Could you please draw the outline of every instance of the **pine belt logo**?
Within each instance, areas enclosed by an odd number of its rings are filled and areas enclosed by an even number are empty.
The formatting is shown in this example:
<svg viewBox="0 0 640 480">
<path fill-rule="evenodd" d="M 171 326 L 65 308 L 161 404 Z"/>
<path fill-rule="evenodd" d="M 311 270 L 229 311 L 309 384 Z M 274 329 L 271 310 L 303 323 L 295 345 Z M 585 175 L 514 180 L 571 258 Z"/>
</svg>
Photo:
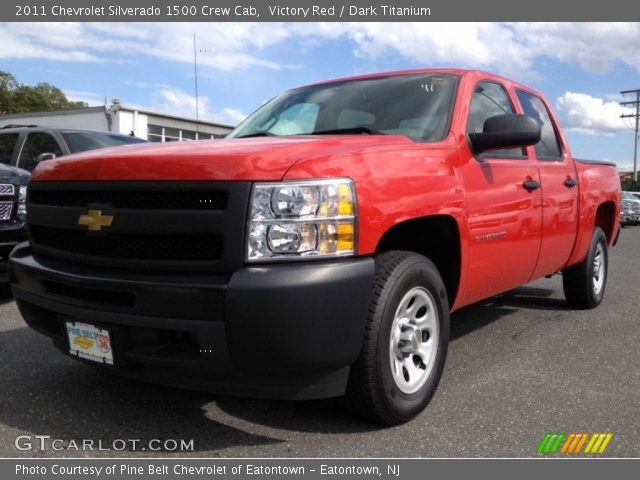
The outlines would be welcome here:
<svg viewBox="0 0 640 480">
<path fill-rule="evenodd" d="M 590 454 L 603 454 L 613 437 L 613 433 L 559 433 L 551 432 L 545 434 L 537 449 L 537 454 L 542 455 L 565 454 L 569 455 Z"/>
</svg>

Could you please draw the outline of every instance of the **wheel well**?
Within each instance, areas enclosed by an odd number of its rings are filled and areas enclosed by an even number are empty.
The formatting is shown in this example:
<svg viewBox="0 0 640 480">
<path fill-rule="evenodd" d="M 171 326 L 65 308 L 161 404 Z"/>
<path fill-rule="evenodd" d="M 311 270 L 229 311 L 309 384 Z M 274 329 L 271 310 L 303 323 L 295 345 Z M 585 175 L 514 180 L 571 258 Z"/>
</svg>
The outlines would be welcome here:
<svg viewBox="0 0 640 480">
<path fill-rule="evenodd" d="M 393 250 L 399 250 L 412 251 L 423 255 L 431 260 L 436 266 L 444 282 L 450 305 L 453 305 L 457 294 L 460 278 L 461 265 L 460 236 L 456 221 L 452 217 L 441 215 L 414 219 L 395 225 L 386 232 L 380 240 L 376 249 L 376 253 Z"/>
<path fill-rule="evenodd" d="M 603 230 L 607 238 L 608 243 L 611 244 L 614 235 L 615 213 L 615 204 L 611 201 L 607 201 L 598 206 L 598 209 L 596 213 L 595 224 Z"/>
</svg>

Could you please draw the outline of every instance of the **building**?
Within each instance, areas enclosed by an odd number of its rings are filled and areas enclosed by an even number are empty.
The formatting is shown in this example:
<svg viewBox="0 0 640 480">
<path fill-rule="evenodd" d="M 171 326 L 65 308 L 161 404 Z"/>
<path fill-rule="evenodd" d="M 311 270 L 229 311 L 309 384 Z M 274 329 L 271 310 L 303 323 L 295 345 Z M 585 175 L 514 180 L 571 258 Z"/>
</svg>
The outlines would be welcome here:
<svg viewBox="0 0 640 480">
<path fill-rule="evenodd" d="M 633 172 L 620 172 L 619 174 L 621 182 L 630 181 L 628 182 L 632 181 L 633 177 Z"/>
<path fill-rule="evenodd" d="M 211 122 L 180 117 L 166 114 L 131 108 L 124 106 L 116 98 L 110 106 L 89 107 L 78 109 L 13 114 L 0 116 L 0 127 L 11 124 L 20 125 L 31 125 L 104 131 L 136 136 L 154 142 L 161 142 L 219 138 L 225 135 L 232 130 L 232 126 Z"/>
</svg>

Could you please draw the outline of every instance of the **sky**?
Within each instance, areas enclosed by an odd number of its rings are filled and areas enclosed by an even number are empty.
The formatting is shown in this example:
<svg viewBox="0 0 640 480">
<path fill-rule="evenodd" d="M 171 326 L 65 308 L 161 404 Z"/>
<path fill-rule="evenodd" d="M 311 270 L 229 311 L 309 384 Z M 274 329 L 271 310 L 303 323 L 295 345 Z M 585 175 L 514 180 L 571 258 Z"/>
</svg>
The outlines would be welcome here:
<svg viewBox="0 0 640 480">
<path fill-rule="evenodd" d="M 117 97 L 123 105 L 195 118 L 194 33 L 196 40 L 198 103 L 201 118 L 235 125 L 263 103 L 286 89 L 316 81 L 356 74 L 426 67 L 476 68 L 503 75 L 541 90 L 557 111 L 575 157 L 615 161 L 622 170 L 632 169 L 634 140 L 632 121 L 619 118 L 623 113 L 636 113 L 619 105 L 620 91 L 640 88 L 640 23 L 262 23 L 0 23 L 0 69 L 12 73 L 19 82 L 31 85 L 45 81 L 62 89 L 68 98 L 99 106 Z"/>
</svg>

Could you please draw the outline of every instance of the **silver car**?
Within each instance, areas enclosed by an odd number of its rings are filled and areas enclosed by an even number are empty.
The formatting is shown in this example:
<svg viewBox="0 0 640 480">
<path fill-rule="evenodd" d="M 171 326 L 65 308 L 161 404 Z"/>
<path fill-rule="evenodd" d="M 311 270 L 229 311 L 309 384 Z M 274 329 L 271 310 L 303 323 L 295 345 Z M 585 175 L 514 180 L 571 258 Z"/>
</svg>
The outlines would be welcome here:
<svg viewBox="0 0 640 480">
<path fill-rule="evenodd" d="M 640 192 L 622 192 L 621 213 L 621 222 L 623 225 L 636 224 L 640 223 Z"/>
</svg>

